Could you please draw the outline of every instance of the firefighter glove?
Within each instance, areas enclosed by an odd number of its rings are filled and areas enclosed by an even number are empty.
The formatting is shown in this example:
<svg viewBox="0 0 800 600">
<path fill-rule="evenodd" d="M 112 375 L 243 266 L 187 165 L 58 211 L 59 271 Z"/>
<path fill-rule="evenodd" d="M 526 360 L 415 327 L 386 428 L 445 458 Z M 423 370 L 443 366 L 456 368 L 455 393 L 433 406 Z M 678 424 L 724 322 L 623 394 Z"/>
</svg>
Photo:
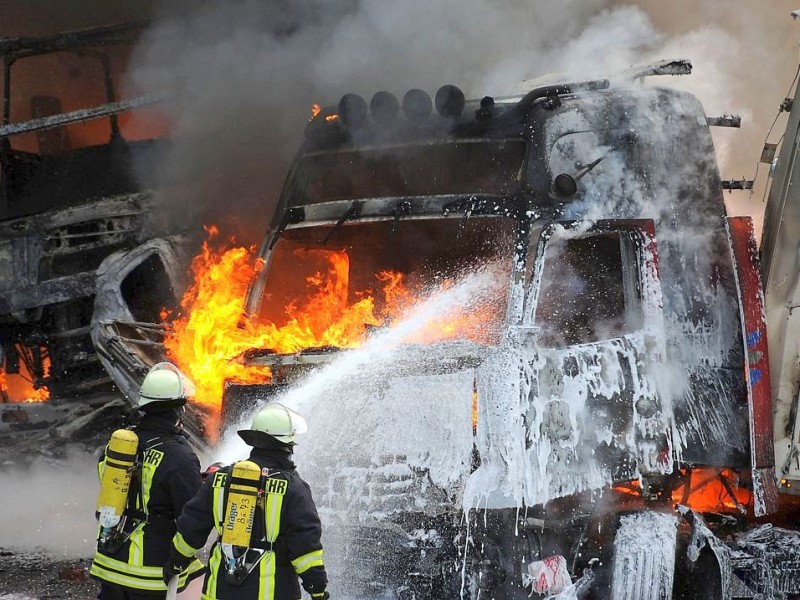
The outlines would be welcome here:
<svg viewBox="0 0 800 600">
<path fill-rule="evenodd" d="M 169 583 L 173 576 L 177 576 L 185 570 L 186 570 L 193 559 L 180 556 L 175 556 L 174 552 L 167 560 L 163 567 L 163 577 L 165 584 L 169 585 Z"/>
</svg>

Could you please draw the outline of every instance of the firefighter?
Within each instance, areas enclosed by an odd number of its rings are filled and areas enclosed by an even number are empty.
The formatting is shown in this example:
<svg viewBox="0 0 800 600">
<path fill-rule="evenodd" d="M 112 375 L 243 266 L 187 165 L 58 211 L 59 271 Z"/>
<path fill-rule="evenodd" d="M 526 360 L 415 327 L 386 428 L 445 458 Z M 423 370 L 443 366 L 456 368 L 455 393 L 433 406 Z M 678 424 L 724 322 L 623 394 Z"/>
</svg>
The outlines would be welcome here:
<svg viewBox="0 0 800 600">
<path fill-rule="evenodd" d="M 167 593 L 162 567 L 168 559 L 171 540 L 176 530 L 175 520 L 186 502 L 196 494 L 201 485 L 200 465 L 182 430 L 181 418 L 188 396 L 193 395 L 193 386 L 172 363 L 159 363 L 148 372 L 141 386 L 137 404 L 141 417 L 138 425 L 128 430 L 117 430 L 101 456 L 98 468 L 101 478 L 101 491 L 98 503 L 99 532 L 97 550 L 89 573 L 101 583 L 100 600 L 129 600 L 165 598 Z M 182 590 L 190 580 L 202 574 L 203 564 L 194 560 L 188 566 L 178 582 Z M 120 506 L 121 517 L 113 515 L 115 503 Z"/>
<path fill-rule="evenodd" d="M 198 494 L 186 504 L 178 520 L 178 530 L 174 538 L 170 561 L 164 568 L 165 577 L 182 572 L 204 545 L 211 530 L 216 529 L 218 536 L 211 550 L 203 591 L 204 600 L 255 599 L 296 600 L 301 598 L 298 575 L 305 590 L 316 600 L 326 600 L 329 596 L 321 542 L 321 524 L 309 486 L 296 472 L 292 457 L 296 434 L 306 432 L 306 423 L 298 413 L 277 402 L 270 402 L 256 413 L 250 429 L 237 431 L 242 439 L 253 448 L 248 459 L 223 468 L 209 477 Z"/>
</svg>

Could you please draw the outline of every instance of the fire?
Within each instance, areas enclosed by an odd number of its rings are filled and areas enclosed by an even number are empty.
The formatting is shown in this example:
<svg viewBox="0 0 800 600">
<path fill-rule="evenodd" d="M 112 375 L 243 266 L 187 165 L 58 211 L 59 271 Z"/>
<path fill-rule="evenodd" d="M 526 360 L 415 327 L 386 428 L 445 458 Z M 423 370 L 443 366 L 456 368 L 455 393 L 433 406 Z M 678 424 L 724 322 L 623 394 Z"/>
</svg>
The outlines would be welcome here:
<svg viewBox="0 0 800 600">
<path fill-rule="evenodd" d="M 747 490 L 739 487 L 737 474 L 729 469 L 719 470 L 708 468 L 704 469 L 695 469 L 690 480 L 685 483 L 690 487 L 686 504 L 696 511 L 702 512 L 706 511 L 737 510 L 741 507 L 745 507 L 751 502 L 751 493 Z M 673 492 L 673 500 L 677 503 L 682 501 L 686 493 L 685 488 Z"/>
<path fill-rule="evenodd" d="M 0 403 L 35 403 L 47 401 L 50 396 L 48 389 L 44 387 L 35 388 L 32 377 L 24 360 L 19 362 L 19 373 L 9 373 L 0 368 Z M 45 356 L 43 361 L 44 363 L 44 377 L 47 377 L 49 373 L 49 358 Z"/>
<path fill-rule="evenodd" d="M 308 120 L 312 120 L 318 116 L 322 112 L 322 108 L 320 104 L 314 103 L 311 109 L 311 118 Z M 331 122 L 339 119 L 338 114 L 329 114 L 324 117 L 326 122 Z"/>
<path fill-rule="evenodd" d="M 414 305 L 419 295 L 410 290 L 403 273 L 387 270 L 374 274 L 374 288 L 352 293 L 350 283 L 350 258 L 345 250 L 303 249 L 296 251 L 319 266 L 315 273 L 305 278 L 305 293 L 299 294 L 284 306 L 269 306 L 272 318 L 245 315 L 243 304 L 249 285 L 264 266 L 262 261 L 254 256 L 254 250 L 242 247 L 215 250 L 207 240 L 191 265 L 195 281 L 181 301 L 181 313 L 164 341 L 169 357 L 190 376 L 196 387 L 196 400 L 218 412 L 225 382 L 260 383 L 271 381 L 271 373 L 268 367 L 245 365 L 241 354 L 250 349 L 267 349 L 280 354 L 294 353 L 311 348 L 352 348 L 361 344 L 372 329 L 388 325 Z M 457 337 L 476 337 L 475 316 L 459 312 L 439 317 L 406 342 L 427 343 Z M 218 235 L 216 228 L 209 228 L 210 241 Z"/>
<path fill-rule="evenodd" d="M 673 504 L 683 504 L 699 512 L 730 511 L 739 511 L 749 505 L 751 501 L 751 492 L 739 486 L 737 473 L 729 469 L 696 468 L 691 470 L 690 476 L 685 479 L 682 484 L 672 491 L 671 498 Z M 628 496 L 641 496 L 641 485 L 637 479 L 623 484 L 613 486 L 615 491 Z"/>
<path fill-rule="evenodd" d="M 242 319 L 243 301 L 249 284 L 262 267 L 262 263 L 253 259 L 251 249 L 236 247 L 218 254 L 205 242 L 200 253 L 192 262 L 194 284 L 188 289 L 181 302 L 183 315 L 174 322 L 172 330 L 165 340 L 168 356 L 191 377 L 196 387 L 195 401 L 219 407 L 224 380 L 245 381 L 270 379 L 269 368 L 245 367 L 237 357 L 252 347 L 257 334 L 250 322 Z M 212 239 L 219 233 L 215 228 L 208 228 L 209 235 Z"/>
</svg>

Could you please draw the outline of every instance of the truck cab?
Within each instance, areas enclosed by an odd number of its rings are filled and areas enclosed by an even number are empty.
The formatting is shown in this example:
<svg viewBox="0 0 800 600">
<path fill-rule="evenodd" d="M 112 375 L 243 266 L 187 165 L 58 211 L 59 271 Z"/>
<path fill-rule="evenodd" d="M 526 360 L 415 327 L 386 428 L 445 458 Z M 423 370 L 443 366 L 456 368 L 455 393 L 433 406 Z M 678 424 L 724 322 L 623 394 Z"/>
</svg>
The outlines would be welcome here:
<svg viewBox="0 0 800 600">
<path fill-rule="evenodd" d="M 269 368 L 270 376 L 259 384 L 228 384 L 223 401 L 223 423 L 245 416 L 255 401 L 288 393 L 325 428 L 311 432 L 300 451 L 327 526 L 326 549 L 333 569 L 350 574 L 342 585 L 352 597 L 421 598 L 524 598 L 574 589 L 580 598 L 734 597 L 730 581 L 745 581 L 754 563 L 734 563 L 702 516 L 710 514 L 726 525 L 776 511 L 771 408 L 762 297 L 751 221 L 727 216 L 708 121 L 699 100 L 685 92 L 641 85 L 642 75 L 622 82 L 603 80 L 543 86 L 518 96 L 469 100 L 453 85 L 442 86 L 434 97 L 413 89 L 401 99 L 380 91 L 369 101 L 349 93 L 335 106 L 315 109 L 259 255 L 265 264 L 246 297 L 247 317 L 275 331 L 243 358 L 248 365 Z"/>
</svg>

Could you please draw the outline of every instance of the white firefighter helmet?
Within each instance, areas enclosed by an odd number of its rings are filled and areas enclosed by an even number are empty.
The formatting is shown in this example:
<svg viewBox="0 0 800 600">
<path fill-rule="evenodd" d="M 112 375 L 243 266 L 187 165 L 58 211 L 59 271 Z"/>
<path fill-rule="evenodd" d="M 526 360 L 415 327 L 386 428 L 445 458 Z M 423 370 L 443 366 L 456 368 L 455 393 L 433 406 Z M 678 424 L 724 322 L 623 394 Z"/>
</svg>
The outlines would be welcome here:
<svg viewBox="0 0 800 600">
<path fill-rule="evenodd" d="M 154 408 L 157 403 L 164 407 L 183 405 L 188 397 L 192 396 L 195 390 L 193 385 L 174 364 L 167 362 L 160 362 L 153 366 L 145 377 L 139 392 L 138 407 L 143 408 L 147 406 Z"/>
<path fill-rule="evenodd" d="M 295 442 L 295 435 L 307 432 L 307 421 L 298 413 L 278 402 L 270 402 L 255 414 L 250 429 L 237 431 L 243 440 L 249 445 L 259 447 L 269 443 L 265 435 L 275 439 L 284 444 L 292 446 Z"/>
</svg>

